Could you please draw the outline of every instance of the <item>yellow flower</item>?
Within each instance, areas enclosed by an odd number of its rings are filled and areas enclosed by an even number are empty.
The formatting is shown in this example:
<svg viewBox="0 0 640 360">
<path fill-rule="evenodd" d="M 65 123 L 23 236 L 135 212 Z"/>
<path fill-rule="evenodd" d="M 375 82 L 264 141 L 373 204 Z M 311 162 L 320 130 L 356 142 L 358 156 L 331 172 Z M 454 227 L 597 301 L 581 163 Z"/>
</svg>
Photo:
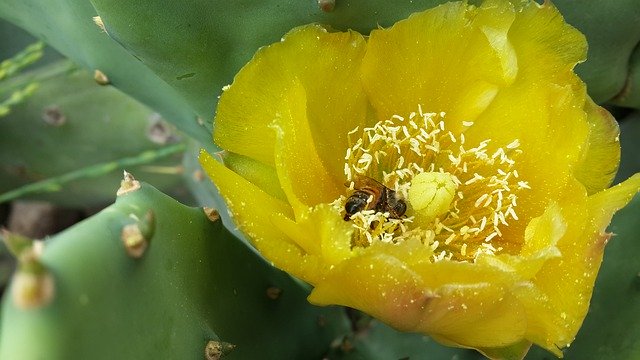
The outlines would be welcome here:
<svg viewBox="0 0 640 360">
<path fill-rule="evenodd" d="M 608 189 L 619 162 L 618 126 L 610 114 L 593 103 L 572 67 L 585 59 L 586 43 L 583 35 L 565 23 L 551 3 L 522 2 L 516 5 L 507 1 L 487 0 L 479 8 L 462 2 L 449 3 L 411 16 L 390 28 L 373 30 L 368 38 L 355 32 L 332 32 L 316 24 L 294 29 L 279 43 L 260 49 L 221 96 L 215 121 L 214 141 L 223 149 L 224 166 L 203 152 L 200 160 L 224 197 L 237 226 L 248 236 L 259 251 L 276 266 L 315 286 L 308 300 L 318 305 L 337 304 L 360 309 L 400 330 L 428 334 L 443 344 L 477 349 L 490 357 L 521 358 L 533 342 L 560 356 L 562 349 L 571 343 L 585 316 L 608 235 L 605 230 L 614 212 L 623 207 L 640 188 L 640 175 Z"/>
</svg>

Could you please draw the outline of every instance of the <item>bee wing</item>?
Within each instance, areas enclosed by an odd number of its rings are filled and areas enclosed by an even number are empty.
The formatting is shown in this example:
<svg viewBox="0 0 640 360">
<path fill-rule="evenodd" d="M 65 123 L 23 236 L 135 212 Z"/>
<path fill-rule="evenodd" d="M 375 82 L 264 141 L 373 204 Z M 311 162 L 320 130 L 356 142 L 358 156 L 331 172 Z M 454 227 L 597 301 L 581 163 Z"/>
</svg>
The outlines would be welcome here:
<svg viewBox="0 0 640 360">
<path fill-rule="evenodd" d="M 359 175 L 361 176 L 357 176 L 353 179 L 354 187 L 354 188 L 359 189 L 365 188 L 382 189 L 386 188 L 383 184 L 372 178 L 365 176 L 363 176 Z"/>
</svg>

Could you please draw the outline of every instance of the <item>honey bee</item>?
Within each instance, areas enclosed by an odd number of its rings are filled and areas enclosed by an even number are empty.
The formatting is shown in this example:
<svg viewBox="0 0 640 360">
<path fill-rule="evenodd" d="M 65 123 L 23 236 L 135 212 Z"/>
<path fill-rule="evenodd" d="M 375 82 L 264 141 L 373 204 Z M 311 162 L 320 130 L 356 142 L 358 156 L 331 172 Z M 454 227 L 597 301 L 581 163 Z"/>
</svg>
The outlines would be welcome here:
<svg viewBox="0 0 640 360">
<path fill-rule="evenodd" d="M 390 218 L 394 218 L 399 219 L 407 211 L 407 206 L 404 200 L 399 197 L 395 191 L 388 188 L 374 179 L 363 176 L 359 176 L 354 179 L 354 187 L 355 191 L 350 195 L 345 204 L 345 215 L 344 220 L 348 221 L 353 214 L 363 210 L 374 210 L 377 212 L 388 212 Z"/>
</svg>

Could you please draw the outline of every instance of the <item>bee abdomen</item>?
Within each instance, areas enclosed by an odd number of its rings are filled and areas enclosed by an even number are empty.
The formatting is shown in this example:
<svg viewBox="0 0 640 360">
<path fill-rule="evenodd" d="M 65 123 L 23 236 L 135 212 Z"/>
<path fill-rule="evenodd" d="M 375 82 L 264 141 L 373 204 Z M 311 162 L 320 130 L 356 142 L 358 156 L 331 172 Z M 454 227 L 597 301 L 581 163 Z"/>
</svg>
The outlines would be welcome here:
<svg viewBox="0 0 640 360">
<path fill-rule="evenodd" d="M 364 191 L 356 191 L 348 198 L 345 204 L 345 211 L 346 213 L 344 219 L 347 222 L 351 216 L 356 213 L 365 209 L 369 203 L 369 199 L 372 195 Z"/>
</svg>

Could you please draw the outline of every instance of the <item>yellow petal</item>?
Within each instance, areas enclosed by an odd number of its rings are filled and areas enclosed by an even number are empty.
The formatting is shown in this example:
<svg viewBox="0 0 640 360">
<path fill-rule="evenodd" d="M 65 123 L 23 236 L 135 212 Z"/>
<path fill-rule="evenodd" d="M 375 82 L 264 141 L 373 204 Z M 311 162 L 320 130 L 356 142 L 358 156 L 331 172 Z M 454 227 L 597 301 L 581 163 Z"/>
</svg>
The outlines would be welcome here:
<svg viewBox="0 0 640 360">
<path fill-rule="evenodd" d="M 517 59 L 507 37 L 514 13 L 508 2 L 489 1 L 478 9 L 461 2 L 451 2 L 412 16 L 407 20 L 400 21 L 389 29 L 372 31 L 367 52 L 362 67 L 363 79 L 367 92 L 380 121 L 389 118 L 395 114 L 403 115 L 415 111 L 420 104 L 425 112 L 447 112 L 448 118 L 460 121 L 474 119 L 488 106 L 501 87 L 511 83 L 518 71 Z M 457 123 L 453 123 L 449 129 L 456 129 Z"/>
<path fill-rule="evenodd" d="M 522 179 L 528 182 L 532 190 L 521 193 L 518 198 L 519 214 L 524 218 L 533 218 L 541 215 L 550 201 L 557 201 L 566 190 L 575 169 L 582 158 L 589 133 L 587 116 L 583 109 L 587 98 L 585 86 L 572 71 L 575 64 L 583 60 L 586 50 L 586 43 L 582 34 L 564 22 L 557 10 L 550 4 L 538 5 L 531 1 L 518 12 L 509 31 L 509 39 L 518 57 L 518 73 L 512 85 L 501 89 L 484 113 L 479 116 L 472 127 L 465 132 L 469 144 L 474 144 L 487 139 L 491 140 L 490 149 L 508 144 L 515 139 L 519 140 L 523 153 L 517 157 L 515 167 Z M 521 221 L 506 228 L 505 236 L 514 239 L 523 232 L 527 222 Z"/>
<path fill-rule="evenodd" d="M 282 215 L 277 215 L 271 218 L 274 225 L 284 233 L 304 250 L 307 255 L 320 258 L 325 267 L 316 269 L 315 273 L 306 272 L 312 276 L 296 275 L 313 284 L 317 283 L 323 279 L 328 268 L 331 268 L 337 264 L 353 256 L 351 249 L 351 237 L 354 229 L 349 223 L 345 222 L 331 206 L 323 204 L 302 214 L 294 221 Z"/>
<path fill-rule="evenodd" d="M 509 41 L 513 44 L 519 60 L 519 70 L 526 72 L 522 76 L 529 76 L 525 74 L 544 74 L 547 83 L 565 84 L 567 76 L 571 74 L 575 64 L 585 61 L 587 52 L 587 43 L 583 34 L 565 22 L 561 14 L 553 4 L 547 1 L 540 5 L 533 1 L 522 2 L 518 10 L 518 14 L 509 33 Z"/>
<path fill-rule="evenodd" d="M 597 105 L 588 97 L 585 109 L 587 116 L 587 120 L 590 126 L 588 145 L 582 160 L 576 169 L 575 174 L 579 181 L 586 187 L 588 194 L 592 194 L 604 189 L 610 185 L 614 178 L 617 171 L 620 158 L 619 127 L 617 122 L 613 116 L 603 108 Z"/>
<path fill-rule="evenodd" d="M 260 49 L 253 58 L 236 76 L 233 83 L 221 96 L 215 121 L 214 141 L 224 149 L 273 165 L 275 133 L 267 128 L 286 106 L 285 102 L 291 103 L 300 99 L 286 97 L 298 94 L 277 91 L 295 81 L 300 81 L 306 95 L 306 113 L 315 143 L 322 159 L 335 174 L 342 170 L 342 159 L 347 142 L 346 135 L 348 131 L 363 123 L 367 107 L 364 93 L 361 87 L 357 69 L 365 49 L 364 38 L 356 32 L 330 33 L 319 25 L 310 25 L 294 29 L 284 37 L 282 42 Z M 317 80 L 322 75 L 322 81 Z"/>
<path fill-rule="evenodd" d="M 239 175 L 270 195 L 277 199 L 285 201 L 287 200 L 286 196 L 281 187 L 275 168 L 258 161 L 245 156 L 229 152 L 223 152 L 222 157 L 224 165 L 234 172 Z"/>
<path fill-rule="evenodd" d="M 297 218 L 303 213 L 307 212 L 309 208 L 322 203 L 329 203 L 338 197 L 344 190 L 343 179 L 338 179 L 328 171 L 319 156 L 306 115 L 306 103 L 305 90 L 298 81 L 293 81 L 279 90 L 284 94 L 283 107 L 270 127 L 276 132 L 275 155 L 275 164 L 280 183 Z"/>
<path fill-rule="evenodd" d="M 517 298 L 506 292 L 506 288 L 487 283 L 480 283 L 476 285 L 462 285 L 452 284 L 439 290 L 436 297 L 429 303 L 423 318 L 421 331 L 431 334 L 435 339 L 445 344 L 473 348 L 490 348 L 505 347 L 522 340 L 525 334 L 527 326 L 525 312 Z"/>
<path fill-rule="evenodd" d="M 513 255 L 504 253 L 493 257 L 483 257 L 478 260 L 482 261 L 491 260 L 494 265 L 508 267 L 518 274 L 520 281 L 527 281 L 535 276 L 542 267 L 550 259 L 563 256 L 557 246 L 558 241 L 565 235 L 567 225 L 560 208 L 553 202 L 540 217 L 532 219 L 526 227 L 524 238 L 524 242 L 520 251 L 517 255 Z"/>
<path fill-rule="evenodd" d="M 590 216 L 593 220 L 591 224 L 597 233 L 602 234 L 610 222 L 614 213 L 628 204 L 631 200 L 640 190 L 640 174 L 636 174 L 625 181 L 610 188 L 597 193 L 589 197 L 589 204 Z"/>
<path fill-rule="evenodd" d="M 293 216 L 290 206 L 286 203 L 271 196 L 237 174 L 233 172 L 217 161 L 202 149 L 200 156 L 200 163 L 216 185 L 225 201 L 236 225 L 243 233 L 247 234 L 251 241 L 261 253 L 275 263 L 282 267 L 296 269 L 304 254 L 300 248 L 295 244 L 281 231 L 274 227 L 270 219 L 273 214 L 280 214 L 287 217 Z"/>
<path fill-rule="evenodd" d="M 527 226 L 524 236 L 525 240 L 519 255 L 525 258 L 538 255 L 541 251 L 545 251 L 550 247 L 555 247 L 560 238 L 565 234 L 567 225 L 562 215 L 561 210 L 557 204 L 553 203 L 545 210 L 543 215 L 537 218 L 532 219 Z"/>
<path fill-rule="evenodd" d="M 475 263 L 465 263 L 450 261 L 431 263 L 427 261 L 412 267 L 423 278 L 426 288 L 431 290 L 435 296 L 426 306 L 421 318 L 419 330 L 429 334 L 442 343 L 471 348 L 491 348 L 508 346 L 523 339 L 527 325 L 524 310 L 517 298 L 510 294 L 510 288 L 519 281 L 519 275 L 514 269 L 502 267 L 502 264 L 480 260 Z"/>
<path fill-rule="evenodd" d="M 504 145 L 516 139 L 520 141 L 522 153 L 516 157 L 515 168 L 520 176 L 519 180 L 526 181 L 531 189 L 518 193 L 518 215 L 523 219 L 529 219 L 540 216 L 551 201 L 559 202 L 559 198 L 572 190 L 567 187 L 573 176 L 573 170 L 582 155 L 582 149 L 588 135 L 588 126 L 584 119 L 580 101 L 575 98 L 569 86 L 559 87 L 552 84 L 542 85 L 527 81 L 501 92 L 487 110 L 467 132 L 471 144 L 490 138 L 493 146 Z M 513 240 L 517 245 L 517 240 L 522 238 L 527 221 L 512 222 L 503 232 L 504 238 Z M 515 253 L 511 247 L 508 253 Z"/>
<path fill-rule="evenodd" d="M 290 218 L 280 214 L 272 214 L 270 218 L 271 222 L 275 228 L 285 234 L 287 238 L 293 242 L 301 248 L 301 252 L 299 257 L 295 255 L 279 261 L 274 261 L 274 264 L 281 269 L 298 278 L 311 284 L 321 281 L 328 269 L 326 262 L 322 257 L 319 250 L 320 245 L 316 237 L 312 236 L 307 232 L 308 228 L 300 225 Z"/>
<path fill-rule="evenodd" d="M 585 192 L 580 193 L 581 185 L 574 183 L 575 192 L 561 203 L 563 217 L 567 220 L 567 230 L 557 245 L 563 256 L 547 261 L 533 280 L 533 287 L 519 289 L 518 295 L 527 309 L 530 324 L 527 338 L 560 356 L 560 349 L 570 344 L 578 330 L 587 312 L 595 280 L 602 258 L 604 247 L 610 236 L 604 232 L 614 213 L 627 204 L 640 189 L 640 175 L 636 175 L 623 183 L 598 193 L 587 198 Z"/>
<path fill-rule="evenodd" d="M 305 254 L 310 254 L 314 256 L 318 256 L 321 255 L 321 244 L 317 237 L 311 236 L 308 232 L 308 227 L 302 225 L 302 221 L 307 220 L 308 215 L 299 217 L 298 222 L 288 217 L 281 214 L 271 214 L 271 221 L 273 225 L 301 248 Z M 297 276 L 301 277 L 302 279 L 311 283 L 316 283 L 313 279 L 318 278 L 315 276 L 311 279 L 299 276 L 301 274 L 294 274 Z"/>
<path fill-rule="evenodd" d="M 403 330 L 416 328 L 419 324 L 419 318 L 425 305 L 430 300 L 430 294 L 427 293 L 420 277 L 397 258 L 383 254 L 377 254 L 373 252 L 367 252 L 366 254 L 352 258 L 342 262 L 333 269 L 322 282 L 318 283 L 308 298 L 311 303 L 322 305 L 338 304 L 360 309 L 392 326 Z"/>
<path fill-rule="evenodd" d="M 581 111 L 586 95 L 584 85 L 571 70 L 577 63 L 584 60 L 586 52 L 586 42 L 583 35 L 564 22 L 557 9 L 547 2 L 542 6 L 530 1 L 517 15 L 509 31 L 509 41 L 517 53 L 519 71 L 512 86 L 502 89 L 494 101 L 469 132 L 469 137 L 475 137 L 479 141 L 485 140 L 487 134 L 493 134 L 492 141 L 502 144 L 512 141 L 514 137 L 520 139 L 523 149 L 530 152 L 544 150 L 543 145 L 549 148 L 550 140 L 561 140 L 554 144 L 553 152 L 564 155 L 564 151 L 568 150 L 569 159 L 560 162 L 560 167 L 570 164 L 575 152 L 580 150 L 586 128 L 585 121 L 586 115 Z M 528 154 L 538 162 L 547 154 Z M 565 137 L 575 129 L 581 131 L 569 137 L 571 141 Z M 546 175 L 554 172 L 541 172 Z"/>
<path fill-rule="evenodd" d="M 428 247 L 422 246 L 417 242 L 400 245 L 376 243 L 358 252 L 358 256 L 344 261 L 333 268 L 323 281 L 318 283 L 308 300 L 317 304 L 340 304 L 360 309 L 401 330 L 427 333 L 443 343 L 467 347 L 500 347 L 507 346 L 522 339 L 526 328 L 524 312 L 516 298 L 506 291 L 513 282 L 515 274 L 507 273 L 500 269 L 489 266 L 466 263 L 446 262 L 431 263 Z"/>
</svg>

